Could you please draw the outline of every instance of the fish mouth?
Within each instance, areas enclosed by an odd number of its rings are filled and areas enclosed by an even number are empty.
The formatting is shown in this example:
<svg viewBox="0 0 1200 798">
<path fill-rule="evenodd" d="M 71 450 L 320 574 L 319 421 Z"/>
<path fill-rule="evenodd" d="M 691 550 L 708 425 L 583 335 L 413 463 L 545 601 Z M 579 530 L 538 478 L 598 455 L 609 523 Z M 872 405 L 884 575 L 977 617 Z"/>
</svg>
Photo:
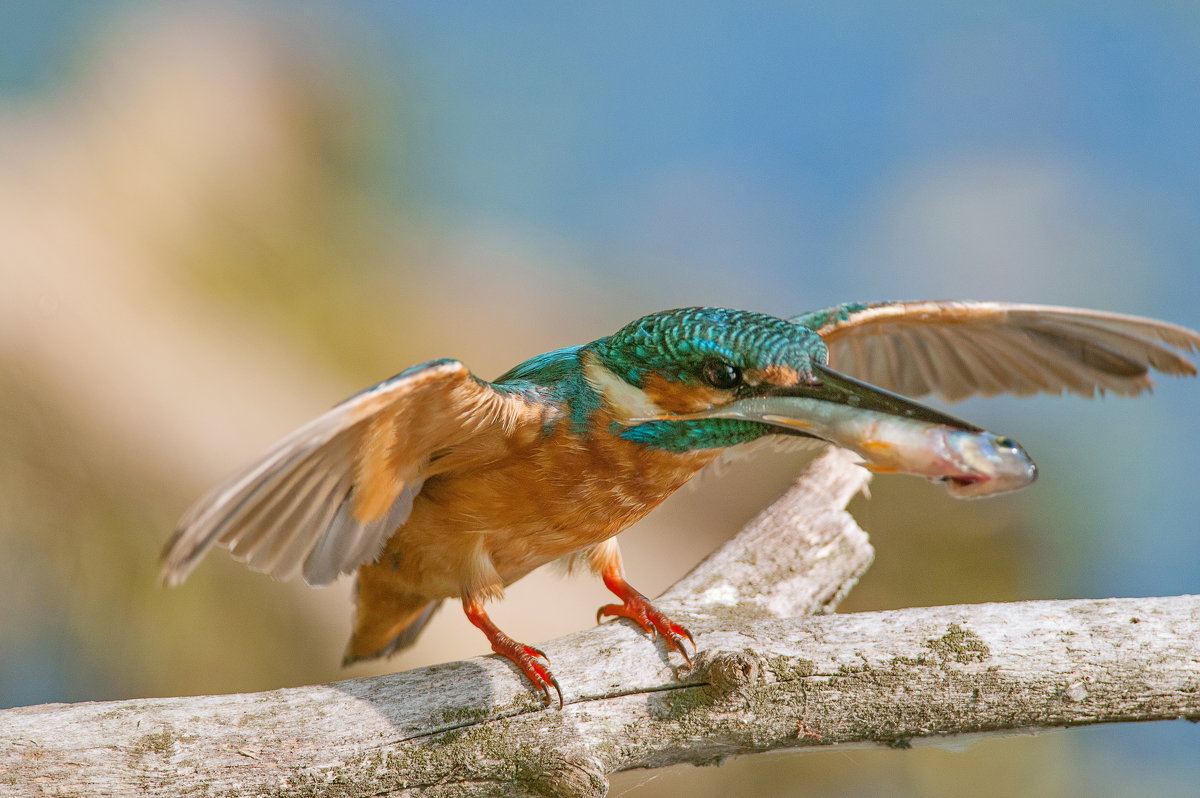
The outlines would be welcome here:
<svg viewBox="0 0 1200 798">
<path fill-rule="evenodd" d="M 948 492 L 957 497 L 971 497 L 984 494 L 979 488 L 986 480 L 980 477 L 962 476 L 945 476 L 931 480 L 944 484 Z M 992 495 L 989 490 L 986 495 Z"/>
<path fill-rule="evenodd" d="M 955 474 L 943 476 L 934 480 L 945 485 L 948 492 L 954 497 L 964 499 L 984 498 L 1021 489 L 1035 482 L 1038 474 L 1036 464 L 1021 450 L 1019 456 L 1008 459 L 1002 464 L 995 464 L 996 472 L 989 476 L 978 474 Z"/>
</svg>

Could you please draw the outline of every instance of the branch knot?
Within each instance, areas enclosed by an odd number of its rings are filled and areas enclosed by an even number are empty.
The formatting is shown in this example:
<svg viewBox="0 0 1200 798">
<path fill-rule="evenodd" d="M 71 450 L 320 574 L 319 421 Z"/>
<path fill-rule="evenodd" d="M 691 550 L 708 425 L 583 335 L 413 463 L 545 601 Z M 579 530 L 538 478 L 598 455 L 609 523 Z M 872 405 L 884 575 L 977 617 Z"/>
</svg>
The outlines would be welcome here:
<svg viewBox="0 0 1200 798">
<path fill-rule="evenodd" d="M 706 680 L 710 686 L 710 691 L 716 698 L 743 691 L 759 680 L 761 669 L 758 656 L 752 651 L 746 650 L 741 652 L 722 651 L 711 655 L 704 669 Z"/>
</svg>

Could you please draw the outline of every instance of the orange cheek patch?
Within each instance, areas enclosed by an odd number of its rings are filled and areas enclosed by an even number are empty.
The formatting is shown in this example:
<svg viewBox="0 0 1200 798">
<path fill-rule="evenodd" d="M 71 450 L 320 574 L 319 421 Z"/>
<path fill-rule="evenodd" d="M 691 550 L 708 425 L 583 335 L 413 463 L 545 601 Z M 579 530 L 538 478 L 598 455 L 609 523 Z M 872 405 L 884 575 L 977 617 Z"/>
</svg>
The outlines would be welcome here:
<svg viewBox="0 0 1200 798">
<path fill-rule="evenodd" d="M 729 400 L 729 395 L 717 389 L 696 385 L 690 385 L 668 380 L 653 373 L 645 378 L 643 390 L 653 403 L 669 413 L 682 414 L 697 412 Z"/>
</svg>

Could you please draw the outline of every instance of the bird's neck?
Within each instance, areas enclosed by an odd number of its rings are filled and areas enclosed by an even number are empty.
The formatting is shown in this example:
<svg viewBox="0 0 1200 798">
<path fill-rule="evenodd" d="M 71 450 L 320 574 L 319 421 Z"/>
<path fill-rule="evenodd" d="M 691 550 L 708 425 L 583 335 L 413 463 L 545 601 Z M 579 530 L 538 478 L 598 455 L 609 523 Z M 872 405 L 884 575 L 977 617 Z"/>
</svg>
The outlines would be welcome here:
<svg viewBox="0 0 1200 798">
<path fill-rule="evenodd" d="M 510 370 L 495 381 L 497 387 L 504 389 L 548 390 L 557 398 L 568 418 L 568 429 L 574 438 L 586 440 L 598 435 L 619 437 L 647 448 L 679 454 L 723 448 L 749 442 L 778 431 L 764 424 L 733 419 L 711 419 L 680 421 L 663 420 L 638 423 L 632 419 L 653 418 L 671 415 L 645 391 L 620 378 L 604 364 L 592 345 L 565 348 L 540 355 Z"/>
<path fill-rule="evenodd" d="M 769 426 L 761 423 L 737 419 L 705 419 L 682 421 L 658 421 L 645 423 L 626 428 L 618 434 L 625 439 L 647 447 L 678 453 L 720 449 L 751 442 L 760 438 L 778 432 Z"/>
</svg>

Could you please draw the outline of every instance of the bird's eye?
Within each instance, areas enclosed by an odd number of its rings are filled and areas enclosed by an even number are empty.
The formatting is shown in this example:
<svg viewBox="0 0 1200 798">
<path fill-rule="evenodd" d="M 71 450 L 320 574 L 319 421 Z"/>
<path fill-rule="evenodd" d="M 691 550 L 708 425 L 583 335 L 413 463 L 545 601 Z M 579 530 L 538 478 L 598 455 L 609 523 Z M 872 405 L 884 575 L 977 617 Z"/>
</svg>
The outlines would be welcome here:
<svg viewBox="0 0 1200 798">
<path fill-rule="evenodd" d="M 709 384 L 716 388 L 725 390 L 734 388 L 742 384 L 742 375 L 740 369 L 728 363 L 717 360 L 710 360 L 703 363 L 701 372 L 703 379 Z"/>
</svg>

